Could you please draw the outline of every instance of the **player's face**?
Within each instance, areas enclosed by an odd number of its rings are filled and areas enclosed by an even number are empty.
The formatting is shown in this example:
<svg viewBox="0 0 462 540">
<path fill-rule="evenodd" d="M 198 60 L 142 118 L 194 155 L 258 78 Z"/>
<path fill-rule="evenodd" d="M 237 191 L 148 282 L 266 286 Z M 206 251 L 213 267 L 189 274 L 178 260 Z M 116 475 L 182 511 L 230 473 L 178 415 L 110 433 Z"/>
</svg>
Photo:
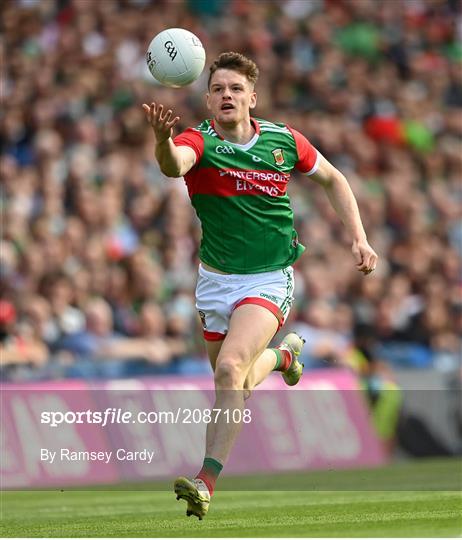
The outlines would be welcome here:
<svg viewBox="0 0 462 540">
<path fill-rule="evenodd" d="M 209 92 L 207 95 L 207 107 L 212 112 L 213 116 L 218 123 L 225 125 L 236 125 L 249 119 L 249 109 L 256 107 L 256 94 L 252 84 L 245 76 L 233 70 L 225 69 L 218 69 L 213 75 L 210 84 Z"/>
</svg>

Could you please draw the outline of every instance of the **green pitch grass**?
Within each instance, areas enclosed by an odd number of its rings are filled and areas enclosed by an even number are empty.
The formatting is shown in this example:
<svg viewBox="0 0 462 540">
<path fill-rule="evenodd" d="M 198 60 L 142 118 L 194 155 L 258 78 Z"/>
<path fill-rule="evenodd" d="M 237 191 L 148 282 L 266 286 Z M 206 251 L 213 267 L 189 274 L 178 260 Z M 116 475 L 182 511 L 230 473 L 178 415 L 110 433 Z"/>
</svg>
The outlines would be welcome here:
<svg viewBox="0 0 462 540">
<path fill-rule="evenodd" d="M 3 492 L 1 503 L 1 529 L 4 537 L 250 537 L 388 537 L 423 537 L 458 536 L 462 534 L 461 462 L 457 460 L 432 460 L 398 464 L 374 470 L 308 472 L 221 479 L 220 489 L 213 498 L 209 513 L 203 521 L 185 517 L 185 501 L 176 501 L 172 491 L 163 491 L 170 483 L 132 485 L 76 490 Z"/>
</svg>

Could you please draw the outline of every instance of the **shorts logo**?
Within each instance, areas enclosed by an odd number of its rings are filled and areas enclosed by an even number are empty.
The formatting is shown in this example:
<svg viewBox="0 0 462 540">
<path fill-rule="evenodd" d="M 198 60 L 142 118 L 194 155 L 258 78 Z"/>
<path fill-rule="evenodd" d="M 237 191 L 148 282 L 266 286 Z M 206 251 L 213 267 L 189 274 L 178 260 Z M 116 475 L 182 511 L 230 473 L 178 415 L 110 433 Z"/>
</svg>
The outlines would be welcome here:
<svg viewBox="0 0 462 540">
<path fill-rule="evenodd" d="M 283 151 L 281 148 L 277 148 L 277 149 L 272 150 L 272 152 L 276 165 L 280 166 L 284 164 L 285 161 Z"/>
<path fill-rule="evenodd" d="M 207 328 L 206 319 L 205 313 L 202 311 L 198 311 L 198 313 L 200 317 L 203 329 L 205 329 Z"/>
<path fill-rule="evenodd" d="M 278 303 L 278 298 L 276 296 L 267 294 L 265 293 L 260 293 L 260 296 L 267 299 L 271 301 L 271 302 Z"/>
<path fill-rule="evenodd" d="M 215 152 L 219 154 L 235 154 L 235 150 L 232 147 L 228 146 L 218 146 L 215 148 Z"/>
</svg>

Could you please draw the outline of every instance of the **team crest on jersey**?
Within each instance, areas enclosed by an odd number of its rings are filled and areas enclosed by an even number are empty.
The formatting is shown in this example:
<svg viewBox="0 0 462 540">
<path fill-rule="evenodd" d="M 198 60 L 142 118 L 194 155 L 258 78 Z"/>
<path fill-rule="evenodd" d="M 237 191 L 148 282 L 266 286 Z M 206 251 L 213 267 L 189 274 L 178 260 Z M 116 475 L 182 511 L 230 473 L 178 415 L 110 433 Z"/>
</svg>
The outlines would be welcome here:
<svg viewBox="0 0 462 540">
<path fill-rule="evenodd" d="M 283 151 L 281 148 L 277 148 L 277 149 L 272 150 L 272 152 L 276 165 L 281 166 L 279 165 L 283 165 L 285 161 Z"/>
</svg>

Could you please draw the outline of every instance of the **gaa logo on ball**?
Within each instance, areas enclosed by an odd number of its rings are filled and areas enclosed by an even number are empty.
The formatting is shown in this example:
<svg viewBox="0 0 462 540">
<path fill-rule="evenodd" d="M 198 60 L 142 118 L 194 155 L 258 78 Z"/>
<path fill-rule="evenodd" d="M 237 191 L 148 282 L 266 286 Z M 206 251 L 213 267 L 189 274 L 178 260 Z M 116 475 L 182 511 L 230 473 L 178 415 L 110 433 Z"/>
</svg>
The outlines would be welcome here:
<svg viewBox="0 0 462 540">
<path fill-rule="evenodd" d="M 176 88 L 185 86 L 193 82 L 199 77 L 203 70 L 206 58 L 205 51 L 199 39 L 192 33 L 184 29 L 178 28 L 172 28 L 163 31 L 154 37 L 149 46 L 146 55 L 146 61 L 150 72 L 157 81 L 166 86 Z"/>
</svg>

